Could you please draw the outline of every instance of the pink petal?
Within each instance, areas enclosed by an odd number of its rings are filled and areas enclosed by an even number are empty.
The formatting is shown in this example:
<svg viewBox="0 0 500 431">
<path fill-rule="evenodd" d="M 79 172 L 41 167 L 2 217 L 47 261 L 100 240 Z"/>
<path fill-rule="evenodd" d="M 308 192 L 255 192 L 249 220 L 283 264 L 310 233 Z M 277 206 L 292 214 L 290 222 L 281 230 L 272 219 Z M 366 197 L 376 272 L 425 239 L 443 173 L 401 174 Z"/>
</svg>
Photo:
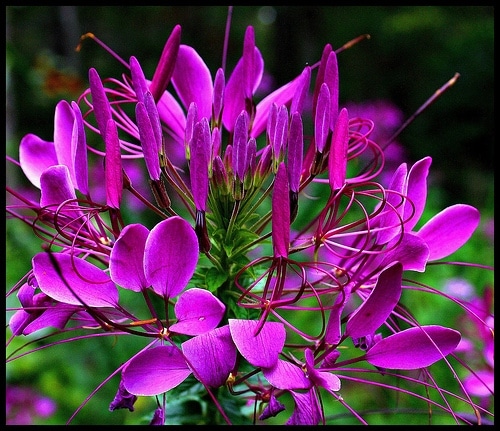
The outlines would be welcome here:
<svg viewBox="0 0 500 431">
<path fill-rule="evenodd" d="M 140 64 L 135 56 L 131 56 L 129 62 L 131 72 L 133 87 L 136 94 L 136 97 L 139 102 L 144 102 L 144 95 L 148 90 L 148 85 L 143 72 L 142 68 Z"/>
<path fill-rule="evenodd" d="M 177 347 L 171 346 L 159 346 L 144 351 L 135 356 L 124 369 L 122 373 L 122 380 L 127 391 L 138 396 L 154 396 L 166 392 L 182 383 L 191 373 L 191 372 L 182 353 Z"/>
<path fill-rule="evenodd" d="M 290 210 L 289 189 L 287 172 L 284 162 L 281 162 L 277 170 L 272 197 L 272 237 L 274 253 L 274 257 L 287 257 L 288 255 L 290 228 Z"/>
<path fill-rule="evenodd" d="M 104 138 L 106 150 L 105 163 L 105 173 L 106 199 L 107 205 L 115 209 L 119 209 L 122 196 L 123 186 L 123 178 L 119 136 L 116 122 L 113 119 L 108 120 Z"/>
<path fill-rule="evenodd" d="M 430 326 L 415 327 L 404 330 L 381 340 L 372 347 L 366 354 L 366 361 L 375 366 L 390 369 L 416 369 L 429 366 L 438 361 L 450 353 L 454 351 L 461 339 L 461 334 L 455 330 L 441 326 L 429 325 Z"/>
<path fill-rule="evenodd" d="M 314 356 L 312 350 L 308 348 L 305 350 L 306 368 L 309 378 L 313 383 L 316 387 L 322 387 L 331 392 L 339 391 L 341 387 L 341 383 L 339 378 L 335 375 L 330 372 L 326 371 L 321 371 L 317 370 L 314 366 Z"/>
<path fill-rule="evenodd" d="M 491 370 L 479 370 L 472 374 L 471 374 L 464 379 L 464 385 L 467 391 L 470 395 L 481 397 L 492 397 L 494 393 L 494 372 Z"/>
<path fill-rule="evenodd" d="M 152 229 L 146 241 L 144 262 L 145 272 L 148 283 L 157 294 L 169 298 L 177 296 L 186 286 L 193 274 L 197 264 L 199 252 L 198 240 L 194 230 L 188 222 L 178 216 L 174 216 L 159 223 Z"/>
<path fill-rule="evenodd" d="M 272 105 L 275 104 L 278 106 L 287 105 L 294 96 L 296 91 L 303 83 L 303 78 L 300 74 L 298 77 L 274 91 L 263 99 L 257 104 L 255 117 L 252 128 L 250 132 L 250 137 L 258 137 L 266 127 L 269 113 Z M 225 127 L 226 123 L 224 123 Z"/>
<path fill-rule="evenodd" d="M 397 247 L 380 256 L 381 258 L 380 266 L 383 267 L 395 261 L 398 261 L 403 264 L 403 270 L 409 270 L 421 272 L 425 272 L 426 265 L 429 258 L 429 248 L 423 239 L 411 232 L 405 232 L 401 240 L 400 240 L 399 236 L 392 239 L 388 244 L 388 249 L 391 249 L 395 242 L 400 241 Z"/>
<path fill-rule="evenodd" d="M 357 338 L 365 336 L 374 333 L 386 320 L 394 309 L 400 298 L 402 289 L 401 285 L 402 281 L 402 264 L 397 262 L 381 272 L 374 288 L 369 296 L 364 302 L 351 316 L 346 325 L 345 335 Z"/>
<path fill-rule="evenodd" d="M 351 294 L 351 285 L 346 285 L 343 290 L 343 291 L 338 294 L 336 298 L 329 317 L 325 334 L 325 342 L 332 345 L 338 344 L 340 342 L 342 335 L 341 325 L 342 323 L 341 319 L 343 310 L 345 306 L 348 302 Z"/>
<path fill-rule="evenodd" d="M 260 332 L 255 336 L 255 331 L 259 324 L 258 320 L 229 319 L 229 326 L 234 342 L 242 356 L 251 364 L 256 367 L 269 368 L 276 364 L 279 354 L 283 348 L 286 336 L 286 332 L 283 324 L 279 322 L 265 322 Z"/>
<path fill-rule="evenodd" d="M 406 194 L 407 167 L 406 163 L 402 163 L 397 169 L 393 175 L 389 188 L 392 192 L 387 192 L 387 200 L 382 212 L 374 219 L 377 221 L 376 226 L 383 228 L 378 232 L 377 239 L 377 244 L 385 244 L 401 232 L 402 228 L 400 217 L 403 213 L 403 202 L 401 196 Z"/>
<path fill-rule="evenodd" d="M 332 50 L 328 56 L 327 62 L 325 70 L 324 81 L 328 86 L 331 97 L 330 108 L 331 112 L 329 116 L 331 121 L 330 128 L 333 129 L 339 114 L 338 110 L 339 88 L 339 77 L 337 57 L 335 51 Z"/>
<path fill-rule="evenodd" d="M 178 102 L 169 92 L 165 91 L 158 103 L 157 107 L 160 118 L 168 130 L 169 135 L 171 136 L 175 143 L 182 144 L 182 149 L 184 144 L 183 144 L 186 125 L 186 116 L 181 106 Z"/>
<path fill-rule="evenodd" d="M 478 210 L 472 206 L 461 204 L 456 204 L 445 209 L 437 214 L 422 227 L 417 233 L 428 245 L 430 252 L 429 260 L 431 261 L 440 259 L 448 256 L 457 250 L 468 241 L 479 224 L 480 220 L 480 214 Z"/>
<path fill-rule="evenodd" d="M 34 274 L 41 290 L 47 295 L 58 301 L 74 305 L 83 305 L 91 307 L 112 307 L 118 305 L 118 290 L 105 271 L 94 265 L 82 259 L 61 253 L 42 253 L 34 256 L 32 260 Z M 56 268 L 51 258 L 55 261 Z"/>
<path fill-rule="evenodd" d="M 298 112 L 295 112 L 292 117 L 290 127 L 287 157 L 287 163 L 289 180 L 290 190 L 297 193 L 299 192 L 300 182 L 302 172 L 303 160 L 303 149 L 304 145 L 303 130 L 303 124 L 301 116 Z"/>
<path fill-rule="evenodd" d="M 144 103 L 138 102 L 136 106 L 136 117 L 140 138 L 141 145 L 144 156 L 144 159 L 149 175 L 152 180 L 159 181 L 161 172 L 160 165 L 159 156 L 155 134 L 149 115 Z"/>
<path fill-rule="evenodd" d="M 316 150 L 321 153 L 323 152 L 328 134 L 330 130 L 330 92 L 327 84 L 323 83 L 321 86 L 318 98 L 317 107 L 315 115 L 315 123 L 314 130 Z"/>
<path fill-rule="evenodd" d="M 32 184 L 38 188 L 40 188 L 40 178 L 42 173 L 49 167 L 58 164 L 54 143 L 52 142 L 46 141 L 33 134 L 27 134 L 20 140 L 19 155 L 20 165 L 25 175 Z"/>
<path fill-rule="evenodd" d="M 177 320 L 178 321 L 169 327 L 169 331 L 189 335 L 200 335 L 213 329 L 220 323 L 225 311 L 225 305 L 209 291 L 198 288 L 191 288 L 182 293 L 178 299 L 174 309 Z"/>
<path fill-rule="evenodd" d="M 307 96 L 310 84 L 311 74 L 311 66 L 306 66 L 303 70 L 301 74 L 298 78 L 299 82 L 290 105 L 290 114 L 293 115 L 297 113 L 301 114 L 303 110 L 304 106 L 305 100 Z"/>
<path fill-rule="evenodd" d="M 206 385 L 210 387 L 216 388 L 224 385 L 231 372 L 235 367 L 237 355 L 237 351 L 232 340 L 228 325 L 226 325 L 206 333 L 192 338 L 186 341 L 182 345 L 182 349 L 187 360 L 192 368 L 196 378 Z"/>
<path fill-rule="evenodd" d="M 285 425 L 318 425 L 322 417 L 321 408 L 315 391 L 311 389 L 305 393 L 301 393 L 290 391 L 295 403 L 295 407 L 293 413 L 286 423 Z"/>
<path fill-rule="evenodd" d="M 209 158 L 211 142 L 210 129 L 207 118 L 203 117 L 199 122 L 195 123 L 193 133 L 193 138 L 191 142 L 191 153 L 190 170 L 191 188 L 196 209 L 206 212 L 206 205 L 208 197 L 209 185 Z"/>
<path fill-rule="evenodd" d="M 175 67 L 181 39 L 181 26 L 176 24 L 165 44 L 159 61 L 153 76 L 150 89 L 155 101 L 158 101 L 164 93 L 169 83 Z"/>
<path fill-rule="evenodd" d="M 269 383 L 279 389 L 285 389 L 289 390 L 296 389 L 308 389 L 313 386 L 312 381 L 307 378 L 301 367 L 284 360 L 279 359 L 271 368 L 263 368 L 262 371 Z"/>
<path fill-rule="evenodd" d="M 43 172 L 40 178 L 41 195 L 40 206 L 44 207 L 52 205 L 58 205 L 68 200 L 76 199 L 76 196 L 67 166 L 63 165 L 56 165 L 50 167 Z M 76 216 L 75 212 L 71 212 L 72 219 Z"/>
<path fill-rule="evenodd" d="M 349 121 L 347 109 L 343 108 L 338 115 L 333 131 L 331 142 L 330 153 L 328 158 L 329 172 L 329 183 L 332 191 L 341 188 L 344 184 L 346 179 L 347 163 L 347 157 L 349 138 Z"/>
<path fill-rule="evenodd" d="M 245 175 L 246 161 L 248 137 L 248 115 L 246 111 L 241 111 L 236 120 L 234 127 L 234 135 L 232 157 L 232 167 L 234 172 L 239 180 L 243 181 Z"/>
<path fill-rule="evenodd" d="M 106 92 L 101 79 L 96 69 L 91 67 L 89 70 L 89 81 L 92 98 L 92 102 L 95 116 L 101 136 L 105 137 L 108 122 L 112 117 L 110 104 L 106 94 Z"/>
<path fill-rule="evenodd" d="M 244 94 L 245 82 L 243 58 L 240 58 L 226 84 L 226 88 L 224 92 L 223 124 L 228 131 L 232 132 L 238 115 L 245 109 L 245 96 Z M 264 69 L 264 63 L 260 50 L 256 47 L 254 48 L 253 71 L 253 89 L 254 93 L 261 81 Z M 267 120 L 267 109 L 264 115 L 264 127 Z M 255 138 L 257 135 L 252 134 Z"/>
<path fill-rule="evenodd" d="M 212 109 L 213 84 L 210 71 L 204 61 L 192 47 L 180 44 L 174 70 L 172 76 L 172 83 L 176 91 L 186 110 L 192 102 L 196 103 L 200 118 L 206 117 L 207 119 L 211 119 Z"/>
<path fill-rule="evenodd" d="M 80 307 L 72 306 L 62 303 L 58 303 L 48 308 L 38 317 L 26 326 L 26 327 L 23 331 L 24 336 L 30 334 L 38 330 L 50 327 L 61 329 L 65 327 L 70 318 L 76 311 L 80 310 Z"/>
<path fill-rule="evenodd" d="M 68 167 L 73 186 L 76 185 L 76 181 L 74 169 L 74 158 L 71 150 L 76 146 L 76 139 L 78 138 L 77 129 L 74 130 L 74 125 L 76 126 L 73 109 L 69 103 L 65 100 L 61 100 L 56 106 L 54 120 L 54 143 L 58 160 L 58 164 L 64 165 Z M 72 144 L 73 139 L 75 139 L 75 144 Z"/>
<path fill-rule="evenodd" d="M 432 161 L 432 157 L 426 157 L 414 163 L 408 174 L 407 195 L 415 207 L 413 209 L 409 202 L 405 203 L 404 214 L 404 218 L 407 219 L 414 210 L 414 214 L 410 220 L 405 225 L 407 230 L 411 230 L 418 222 L 424 210 L 427 197 L 427 178 Z"/>
<path fill-rule="evenodd" d="M 138 292 L 148 287 L 148 285 L 144 271 L 144 251 L 146 242 L 149 232 L 147 228 L 140 224 L 132 224 L 125 227 L 116 241 L 111 251 L 109 266 L 111 279 L 117 284 L 124 288 Z"/>
</svg>

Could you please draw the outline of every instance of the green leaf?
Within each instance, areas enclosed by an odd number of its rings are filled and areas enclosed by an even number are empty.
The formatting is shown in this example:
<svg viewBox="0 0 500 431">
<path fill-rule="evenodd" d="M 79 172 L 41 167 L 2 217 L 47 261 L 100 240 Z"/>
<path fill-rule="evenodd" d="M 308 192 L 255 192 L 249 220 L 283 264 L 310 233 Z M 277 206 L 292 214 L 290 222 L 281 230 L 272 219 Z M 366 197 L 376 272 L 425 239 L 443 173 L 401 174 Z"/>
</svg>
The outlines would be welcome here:
<svg viewBox="0 0 500 431">
<path fill-rule="evenodd" d="M 213 293 L 228 279 L 228 274 L 220 272 L 216 267 L 212 267 L 206 272 L 205 279 L 206 285 L 208 290 Z"/>
</svg>

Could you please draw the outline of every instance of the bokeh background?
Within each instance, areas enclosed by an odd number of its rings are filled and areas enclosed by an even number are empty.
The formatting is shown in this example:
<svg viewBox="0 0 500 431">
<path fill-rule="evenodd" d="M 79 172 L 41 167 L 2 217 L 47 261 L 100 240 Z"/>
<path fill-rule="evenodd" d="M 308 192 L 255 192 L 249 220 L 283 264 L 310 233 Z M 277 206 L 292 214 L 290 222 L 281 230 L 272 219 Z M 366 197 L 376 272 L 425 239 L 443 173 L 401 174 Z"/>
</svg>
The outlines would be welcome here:
<svg viewBox="0 0 500 431">
<path fill-rule="evenodd" d="M 427 214 L 433 214 L 451 204 L 464 203 L 476 206 L 482 213 L 481 225 L 469 243 L 453 256 L 458 260 L 493 264 L 494 32 L 494 6 L 329 6 L 238 6 L 233 9 L 226 69 L 231 70 L 242 51 L 243 35 L 247 25 L 254 25 L 257 44 L 263 55 L 270 85 L 279 86 L 297 76 L 305 65 L 317 62 L 327 42 L 335 49 L 360 35 L 369 34 L 370 38 L 339 54 L 340 105 L 381 101 L 390 102 L 401 111 L 403 120 L 409 118 L 433 93 L 458 72 L 459 80 L 409 125 L 398 138 L 410 164 L 429 154 L 433 159 Z M 6 11 L 6 153 L 16 158 L 20 139 L 27 133 L 34 133 L 47 140 L 52 140 L 54 106 L 61 99 L 73 100 L 86 85 L 88 69 L 95 66 L 101 76 L 120 76 L 124 67 L 90 38 L 82 41 L 80 51 L 75 50 L 83 34 L 91 32 L 127 61 L 132 54 L 138 58 L 147 76 L 151 77 L 166 40 L 175 24 L 182 25 L 182 42 L 195 48 L 213 72 L 221 65 L 228 6 L 102 6 L 7 6 Z M 30 416 L 34 423 L 63 424 L 78 406 L 127 353 L 127 348 L 113 350 L 112 346 L 96 347 L 93 341 L 65 348 L 61 346 L 55 353 L 49 349 L 7 365 L 7 384 L 19 387 L 29 387 L 42 396 L 50 396 L 57 410 L 49 415 L 34 413 Z M 140 400 L 135 416 L 123 411 L 107 412 L 107 406 L 114 396 L 117 384 L 110 384 L 98 391 L 93 399 L 75 418 L 74 424 L 137 423 L 137 416 L 149 414 L 152 404 L 147 400 Z M 7 290 L 29 269 L 32 255 L 41 249 L 23 225 L 8 221 L 7 226 Z M 440 286 L 453 277 L 466 277 L 479 295 L 487 285 L 493 285 L 493 273 L 462 269 L 455 273 L 449 267 L 443 272 L 437 271 L 430 283 Z M 421 313 L 435 313 L 440 310 L 422 306 Z M 389 423 L 387 416 L 374 417 L 374 422 Z M 445 317 L 452 323 L 456 316 Z M 406 422 L 413 421 L 410 413 Z"/>
</svg>

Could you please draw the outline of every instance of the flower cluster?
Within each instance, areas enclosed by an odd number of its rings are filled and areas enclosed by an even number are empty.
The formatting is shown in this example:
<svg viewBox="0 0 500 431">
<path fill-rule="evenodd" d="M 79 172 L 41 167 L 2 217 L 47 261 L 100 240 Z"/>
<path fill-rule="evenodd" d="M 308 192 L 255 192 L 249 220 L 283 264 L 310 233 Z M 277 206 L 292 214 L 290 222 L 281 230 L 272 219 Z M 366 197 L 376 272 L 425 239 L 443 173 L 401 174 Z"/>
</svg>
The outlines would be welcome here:
<svg viewBox="0 0 500 431">
<path fill-rule="evenodd" d="M 213 75 L 194 48 L 181 43 L 181 26 L 171 31 L 152 79 L 146 78 L 137 57 L 131 56 L 121 78 L 101 77 L 95 68 L 89 69 L 89 86 L 76 101 L 61 100 L 55 108 L 53 140 L 48 141 L 29 133 L 20 142 L 18 166 L 39 193 L 34 196 L 9 186 L 8 215 L 30 224 L 47 247 L 32 258 L 32 269 L 11 291 L 21 303 L 8 320 L 12 337 L 27 336 L 49 328 L 69 341 L 94 336 L 124 337 L 137 341 L 137 353 L 115 369 L 121 380 L 108 410 L 133 409 L 138 397 L 156 397 L 158 405 L 150 423 L 163 425 L 168 419 L 169 394 L 182 394 L 186 387 L 209 400 L 223 424 L 242 420 L 225 404 L 230 397 L 242 400 L 238 413 L 254 424 L 276 418 L 287 424 L 315 425 L 328 422 L 323 398 L 328 395 L 363 424 L 367 422 L 342 396 L 342 384 L 385 385 L 378 377 L 394 375 L 418 388 L 443 393 L 427 367 L 452 355 L 462 339 L 459 331 L 439 324 L 420 324 L 403 301 L 404 291 L 427 290 L 402 278 L 404 272 L 425 272 L 428 264 L 450 255 L 467 242 L 479 224 L 479 210 L 464 204 L 451 205 L 423 224 L 431 157 L 426 157 L 409 166 L 401 162 L 384 185 L 376 179 L 384 172 L 384 149 L 371 137 L 375 123 L 339 105 L 338 54 L 344 49 L 326 45 L 317 64 L 305 66 L 295 79 L 258 100 L 256 94 L 264 74 L 264 62 L 251 26 L 246 30 L 241 57 L 231 73 L 220 67 Z M 420 399 L 460 420 L 446 400 L 425 399 L 417 390 L 392 387 L 396 391 Z M 466 393 L 454 395 L 468 404 L 479 420 L 490 412 L 474 403 Z M 420 370 L 423 377 L 416 379 L 407 370 Z"/>
</svg>

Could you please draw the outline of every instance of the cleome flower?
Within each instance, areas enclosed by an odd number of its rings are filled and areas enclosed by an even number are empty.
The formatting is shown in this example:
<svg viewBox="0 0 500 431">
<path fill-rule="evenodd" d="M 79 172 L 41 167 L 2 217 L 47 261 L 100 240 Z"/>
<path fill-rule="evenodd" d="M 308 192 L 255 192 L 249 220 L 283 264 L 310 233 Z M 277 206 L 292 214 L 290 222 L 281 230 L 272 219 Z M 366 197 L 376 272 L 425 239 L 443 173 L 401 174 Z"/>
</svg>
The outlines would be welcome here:
<svg viewBox="0 0 500 431">
<path fill-rule="evenodd" d="M 96 68 L 89 69 L 89 86 L 76 101 L 60 101 L 55 108 L 53 141 L 29 133 L 20 141 L 18 166 L 37 192 L 28 194 L 8 184 L 7 214 L 32 226 L 36 235 L 45 241 L 44 250 L 32 257 L 32 269 L 8 294 L 17 294 L 19 305 L 8 318 L 11 337 L 60 335 L 66 342 L 100 336 L 121 337 L 138 347 L 102 384 L 119 374 L 119 386 L 108 410 L 126 409 L 133 413 L 138 397 L 155 397 L 157 406 L 151 413 L 151 425 L 169 424 L 169 404 L 194 399 L 210 407 L 202 418 L 186 418 L 186 423 L 268 423 L 277 420 L 294 426 L 333 423 L 327 405 L 351 414 L 361 423 L 368 422 L 342 393 L 344 386 L 385 387 L 447 414 L 456 422 L 469 416 L 457 414 L 446 396 L 452 391 L 434 380 L 429 367 L 438 362 L 448 365 L 449 376 L 458 377 L 449 359 L 462 341 L 461 333 L 438 320 L 422 325 L 411 312 L 406 293 L 425 289 L 408 281 L 406 274 L 427 272 L 428 265 L 452 254 L 469 240 L 481 220 L 478 210 L 466 204 L 452 205 L 422 224 L 431 158 L 426 157 L 409 166 L 403 161 L 384 184 L 378 180 L 384 169 L 384 149 L 372 139 L 373 120 L 351 115 L 347 107 L 340 106 L 339 54 L 356 40 L 336 50 L 327 44 L 318 62 L 297 71 L 296 78 L 259 100 L 256 95 L 264 75 L 264 63 L 252 26 L 246 29 L 241 56 L 230 73 L 222 67 L 212 73 L 195 49 L 182 43 L 181 26 L 173 27 L 152 78 L 146 77 L 137 57 L 131 55 L 121 79 L 101 76 Z M 462 393 L 452 394 L 480 419 L 492 415 L 487 408 L 474 403 L 461 383 Z M 12 352 L 8 361 L 24 356 Z M 307 120 L 313 133 L 305 134 Z"/>
</svg>

